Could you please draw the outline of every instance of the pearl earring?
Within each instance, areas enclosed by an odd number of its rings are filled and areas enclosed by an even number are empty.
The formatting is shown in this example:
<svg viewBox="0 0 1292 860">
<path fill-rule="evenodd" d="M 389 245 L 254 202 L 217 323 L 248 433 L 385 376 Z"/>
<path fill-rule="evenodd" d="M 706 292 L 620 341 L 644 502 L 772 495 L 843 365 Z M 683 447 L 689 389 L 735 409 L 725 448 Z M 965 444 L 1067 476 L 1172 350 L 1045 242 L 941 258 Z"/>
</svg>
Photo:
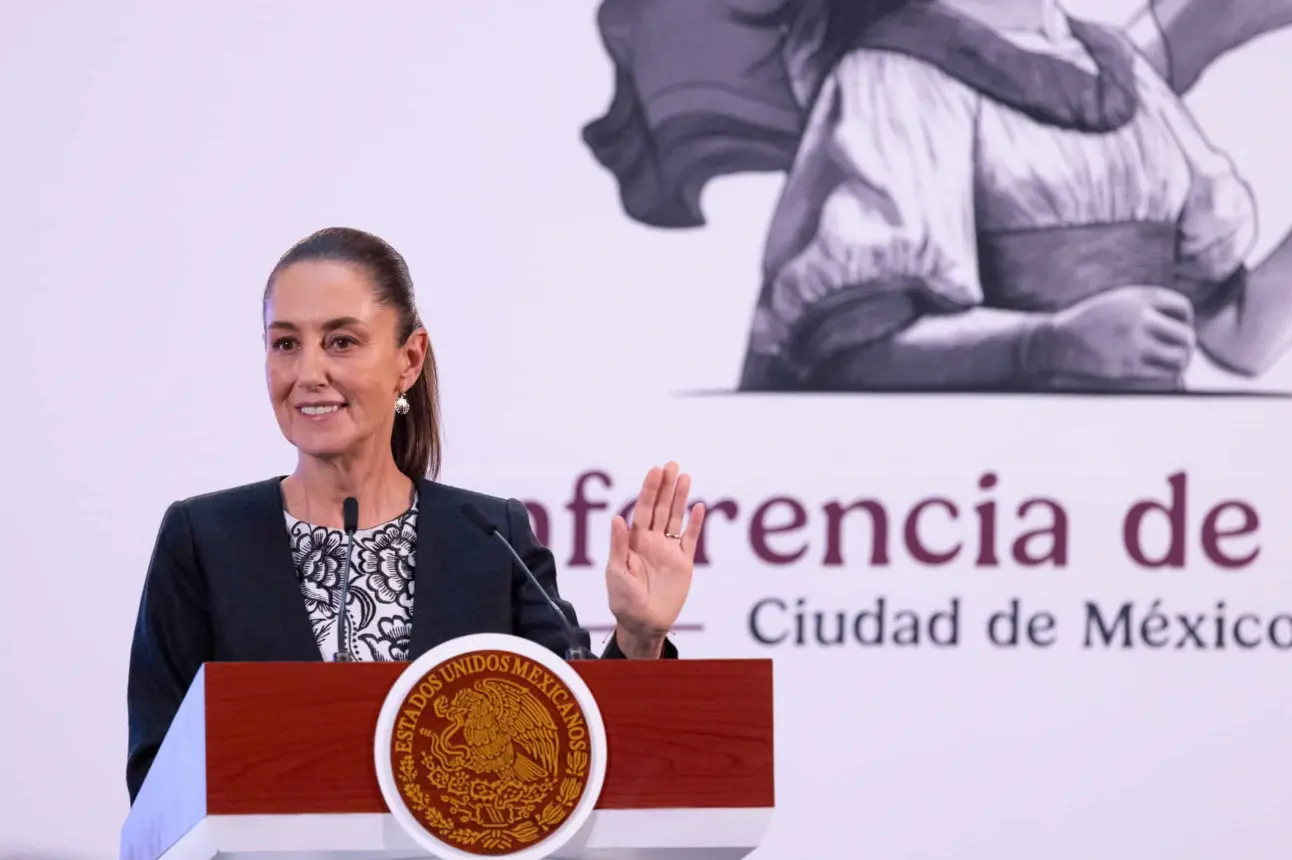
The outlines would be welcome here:
<svg viewBox="0 0 1292 860">
<path fill-rule="evenodd" d="M 400 393 L 397 397 L 395 403 L 395 410 L 398 415 L 406 415 L 410 410 L 410 406 L 409 402 L 404 394 Z"/>
</svg>

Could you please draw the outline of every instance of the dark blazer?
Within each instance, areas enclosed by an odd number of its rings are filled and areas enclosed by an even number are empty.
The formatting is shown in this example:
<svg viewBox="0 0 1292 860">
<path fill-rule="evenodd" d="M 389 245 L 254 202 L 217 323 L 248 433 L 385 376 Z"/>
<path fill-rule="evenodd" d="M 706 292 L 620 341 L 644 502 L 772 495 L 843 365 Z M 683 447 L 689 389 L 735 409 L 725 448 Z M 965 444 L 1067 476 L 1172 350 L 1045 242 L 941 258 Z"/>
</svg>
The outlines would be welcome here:
<svg viewBox="0 0 1292 860">
<path fill-rule="evenodd" d="M 232 661 L 322 661 L 295 571 L 279 477 L 173 503 L 163 517 L 143 588 L 131 650 L 127 692 L 129 739 L 126 779 L 132 804 L 181 702 L 202 663 Z M 558 595 L 554 557 L 533 535 L 527 511 L 519 501 L 488 496 L 424 480 L 419 485 L 414 601 L 409 661 L 446 640 L 473 633 L 490 632 L 523 636 L 563 656 L 568 643 L 560 623 L 500 542 L 483 534 L 460 511 L 471 500 L 503 533 L 573 624 L 579 625 L 573 607 Z M 602 658 L 623 658 L 617 642 L 612 640 Z M 676 647 L 666 642 L 664 657 L 676 658 Z M 580 628 L 580 646 L 590 647 L 589 635 Z"/>
</svg>

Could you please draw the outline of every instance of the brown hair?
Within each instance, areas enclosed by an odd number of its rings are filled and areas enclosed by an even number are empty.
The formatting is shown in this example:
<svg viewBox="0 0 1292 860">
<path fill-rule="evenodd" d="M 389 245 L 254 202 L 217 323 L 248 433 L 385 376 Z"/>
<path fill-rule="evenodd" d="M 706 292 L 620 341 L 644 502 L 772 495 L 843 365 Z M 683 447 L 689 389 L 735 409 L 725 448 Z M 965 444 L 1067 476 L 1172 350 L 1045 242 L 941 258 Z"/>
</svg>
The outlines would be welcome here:
<svg viewBox="0 0 1292 860">
<path fill-rule="evenodd" d="M 368 275 L 380 303 L 395 308 L 399 317 L 399 339 L 401 346 L 413 332 L 422 325 L 417 309 L 412 279 L 406 261 L 392 246 L 378 237 L 356 229 L 335 227 L 320 230 L 298 242 L 281 257 L 271 273 L 263 297 L 267 303 L 275 277 L 286 268 L 298 262 L 324 260 L 347 263 L 360 268 Z M 405 395 L 410 407 L 408 414 L 396 415 L 391 442 L 392 453 L 399 470 L 414 480 L 438 476 L 441 453 L 437 375 L 434 356 L 428 343 L 426 358 L 420 375 Z"/>
</svg>

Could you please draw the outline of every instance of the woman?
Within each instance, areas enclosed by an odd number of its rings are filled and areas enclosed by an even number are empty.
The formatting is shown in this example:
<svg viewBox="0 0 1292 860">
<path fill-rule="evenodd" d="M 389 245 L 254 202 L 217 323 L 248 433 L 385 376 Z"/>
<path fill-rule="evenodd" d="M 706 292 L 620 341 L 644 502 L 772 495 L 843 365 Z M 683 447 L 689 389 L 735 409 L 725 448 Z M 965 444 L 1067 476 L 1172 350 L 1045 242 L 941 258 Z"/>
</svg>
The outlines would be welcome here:
<svg viewBox="0 0 1292 860">
<path fill-rule="evenodd" d="M 535 539 L 523 504 L 437 484 L 440 458 L 435 364 L 426 332 L 419 320 L 409 271 L 401 255 L 378 237 L 350 229 L 325 229 L 301 241 L 283 256 L 268 279 L 263 302 L 268 392 L 280 429 L 299 454 L 293 474 L 174 503 L 163 518 L 143 590 L 131 653 L 128 687 L 129 730 L 128 787 L 132 804 L 169 726 L 200 665 L 209 661 L 319 661 L 345 651 L 361 660 L 412 660 L 443 641 L 478 632 L 514 633 L 564 654 L 567 644 L 564 629 L 506 551 L 461 513 L 470 502 L 503 532 L 576 629 L 575 610 L 558 595 L 553 555 Z M 686 517 L 690 478 L 671 463 L 647 472 L 630 524 L 617 516 L 612 523 L 605 582 L 617 630 L 603 657 L 645 659 L 678 656 L 666 636 L 688 593 L 705 508 L 697 503 Z M 357 498 L 359 517 L 349 560 L 341 512 L 346 497 Z M 341 612 L 348 618 L 348 641 L 338 642 Z M 349 577 L 348 596 L 342 607 L 342 577 Z M 579 630 L 581 648 L 589 646 L 587 633 Z"/>
<path fill-rule="evenodd" d="M 617 171 L 628 211 L 652 223 L 692 227 L 698 190 L 711 175 L 743 169 L 778 169 L 786 140 L 794 144 L 786 183 L 768 233 L 763 272 L 741 383 L 742 389 L 1176 389 L 1196 349 L 1242 376 L 1260 374 L 1285 353 L 1292 333 L 1292 241 L 1249 270 L 1245 259 L 1257 229 L 1252 195 L 1227 158 L 1208 143 L 1164 75 L 1180 87 L 1191 84 L 1204 62 L 1289 19 L 1287 2 L 1162 0 L 1126 34 L 1070 18 L 1051 0 L 803 0 L 773 5 L 768 16 L 711 13 L 706 26 L 734 34 L 731 45 L 709 45 L 702 57 L 683 56 L 684 44 L 664 41 L 662 11 L 638 21 L 604 7 L 603 27 L 611 53 L 628 58 L 610 113 L 585 132 L 598 157 Z M 713 80 L 735 78 L 724 62 L 744 70 L 742 87 L 768 97 L 729 99 Z M 703 68 L 685 98 L 679 94 L 684 58 Z M 627 92 L 627 81 L 658 96 L 642 107 Z M 1153 39 L 1154 20 L 1168 24 L 1169 40 Z M 707 3 L 684 11 L 698 19 Z"/>
<path fill-rule="evenodd" d="M 1292 260 L 1286 247 L 1255 272 L 1245 267 L 1256 229 L 1254 197 L 1226 157 L 1210 145 L 1183 104 L 1147 60 L 1112 30 L 1068 18 L 1053 0 L 911 0 L 843 35 L 844 54 L 826 73 L 817 91 L 803 140 L 772 223 L 743 382 L 743 388 L 908 388 L 1158 390 L 1178 388 L 1196 348 L 1235 373 L 1257 375 L 1283 354 L 1292 322 Z"/>
</svg>

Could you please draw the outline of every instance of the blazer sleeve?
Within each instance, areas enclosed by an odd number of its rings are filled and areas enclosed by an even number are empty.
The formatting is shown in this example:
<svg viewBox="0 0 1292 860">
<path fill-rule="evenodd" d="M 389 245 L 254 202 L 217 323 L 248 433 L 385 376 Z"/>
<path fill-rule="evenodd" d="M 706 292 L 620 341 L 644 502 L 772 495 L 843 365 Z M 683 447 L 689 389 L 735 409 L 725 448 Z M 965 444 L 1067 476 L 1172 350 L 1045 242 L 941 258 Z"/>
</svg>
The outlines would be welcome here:
<svg viewBox="0 0 1292 860">
<path fill-rule="evenodd" d="M 508 539 L 549 595 L 576 630 L 580 646 L 591 650 L 590 635 L 580 626 L 574 606 L 559 595 L 554 557 L 548 548 L 542 545 L 532 531 L 528 511 L 518 499 L 508 499 L 506 506 Z M 543 597 L 536 593 L 523 572 L 515 568 L 513 574 L 514 601 L 513 624 L 517 634 L 561 654 L 566 652 L 566 636 Z M 601 659 L 625 659 L 615 636 L 602 653 Z M 670 640 L 665 640 L 661 658 L 676 659 L 679 652 Z"/>
<path fill-rule="evenodd" d="M 152 553 L 140 601 L 130 654 L 127 685 L 128 745 L 126 780 L 132 805 L 182 701 L 202 664 L 211 658 L 213 640 L 206 581 L 197 561 L 187 510 L 182 502 L 173 503 L 165 512 Z"/>
</svg>

